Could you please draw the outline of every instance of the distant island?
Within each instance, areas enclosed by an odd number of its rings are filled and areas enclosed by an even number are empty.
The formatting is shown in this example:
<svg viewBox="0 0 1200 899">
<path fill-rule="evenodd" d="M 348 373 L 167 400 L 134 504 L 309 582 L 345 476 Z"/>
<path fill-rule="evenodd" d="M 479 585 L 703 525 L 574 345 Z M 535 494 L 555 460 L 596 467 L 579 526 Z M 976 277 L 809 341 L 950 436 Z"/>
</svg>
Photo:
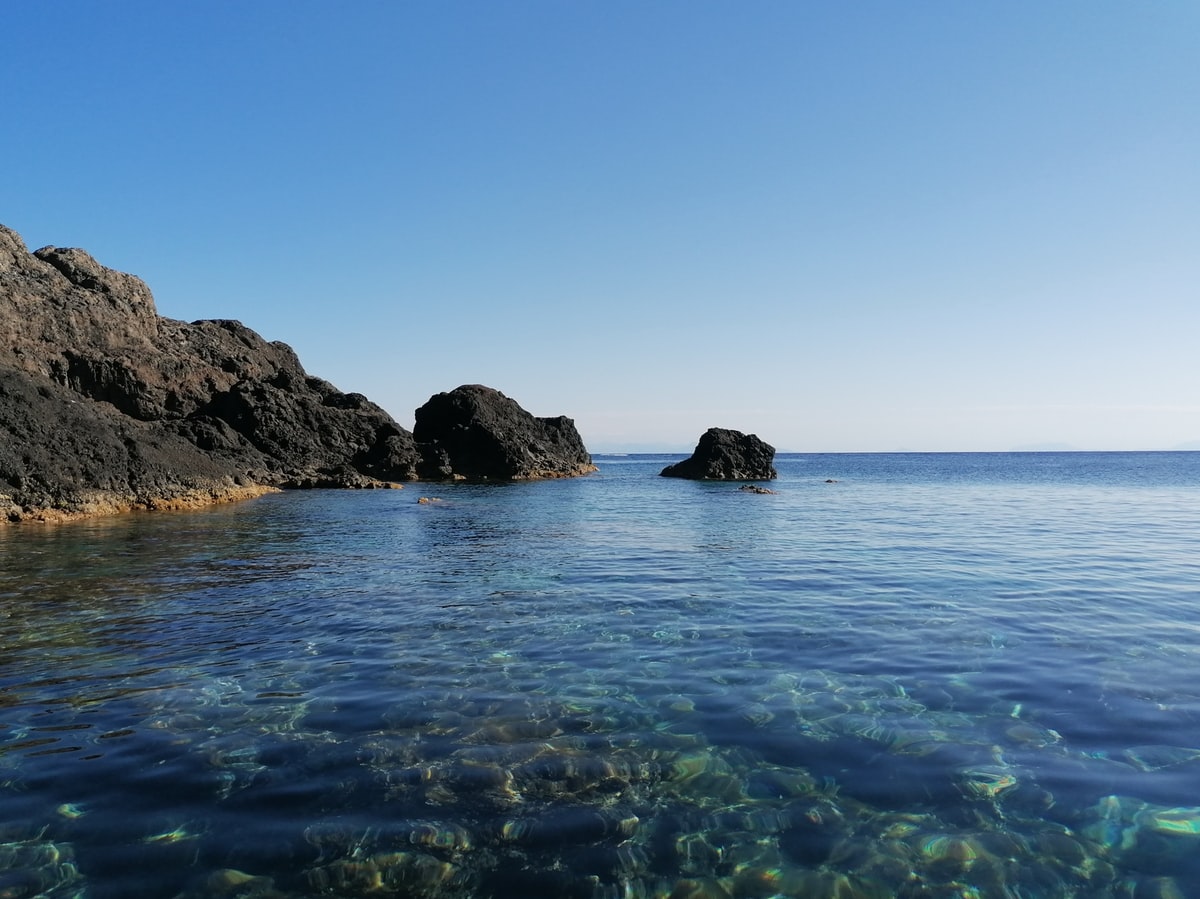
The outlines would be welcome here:
<svg viewBox="0 0 1200 899">
<path fill-rule="evenodd" d="M 571 418 L 536 418 L 499 391 L 480 385 L 465 385 L 433 397 L 417 411 L 414 432 L 409 432 L 361 393 L 343 393 L 323 379 L 308 374 L 289 345 L 266 340 L 236 320 L 205 320 L 188 323 L 158 316 L 150 289 L 139 278 L 104 267 L 83 250 L 46 247 L 30 253 L 18 233 L 0 224 L 0 327 L 6 338 L 0 358 L 0 521 L 59 520 L 138 509 L 179 509 L 244 498 L 284 488 L 366 488 L 395 486 L 417 479 L 513 480 L 578 476 L 596 470 Z"/>
</svg>

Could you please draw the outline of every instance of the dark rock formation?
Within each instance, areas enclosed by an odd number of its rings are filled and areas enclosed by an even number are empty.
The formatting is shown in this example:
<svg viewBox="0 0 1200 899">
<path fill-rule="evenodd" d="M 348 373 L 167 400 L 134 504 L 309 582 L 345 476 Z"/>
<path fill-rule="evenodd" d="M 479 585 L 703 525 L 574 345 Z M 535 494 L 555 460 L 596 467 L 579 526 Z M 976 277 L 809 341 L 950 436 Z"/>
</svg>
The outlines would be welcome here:
<svg viewBox="0 0 1200 899">
<path fill-rule="evenodd" d="M 662 470 L 661 476 L 703 480 L 768 480 L 777 478 L 777 472 L 773 466 L 775 449 L 754 435 L 747 435 L 734 430 L 711 428 L 702 435 L 692 456 L 685 460 L 668 466 Z"/>
<path fill-rule="evenodd" d="M 413 434 L 421 454 L 420 477 L 431 479 L 511 480 L 578 476 L 596 470 L 572 420 L 566 417 L 536 418 L 498 390 L 478 385 L 464 385 L 450 392 L 437 394 L 416 411 Z"/>
<path fill-rule="evenodd" d="M 290 487 L 373 487 L 419 478 L 519 479 L 572 476 L 595 470 L 570 418 L 537 419 L 495 390 L 473 385 L 435 396 L 416 413 L 421 446 L 383 410 L 358 393 L 342 393 L 325 380 L 307 375 L 290 346 L 265 340 L 235 320 L 183 322 L 158 316 L 150 289 L 138 278 L 106 268 L 82 250 L 47 247 L 30 254 L 18 234 L 0 225 L 0 522 L 31 518 L 58 519 L 136 508 L 183 508 Z"/>
<path fill-rule="evenodd" d="M 307 375 L 288 345 L 269 342 L 236 321 L 181 322 L 157 316 L 151 292 L 139 278 L 107 269 L 82 250 L 48 247 L 30 254 L 18 234 L 0 225 L 0 479 L 0 520 L 66 517 L 140 507 L 187 506 L 260 493 L 270 488 L 308 486 L 378 486 L 417 477 L 417 454 L 411 434 L 362 395 L 342 393 L 326 381 Z"/>
</svg>

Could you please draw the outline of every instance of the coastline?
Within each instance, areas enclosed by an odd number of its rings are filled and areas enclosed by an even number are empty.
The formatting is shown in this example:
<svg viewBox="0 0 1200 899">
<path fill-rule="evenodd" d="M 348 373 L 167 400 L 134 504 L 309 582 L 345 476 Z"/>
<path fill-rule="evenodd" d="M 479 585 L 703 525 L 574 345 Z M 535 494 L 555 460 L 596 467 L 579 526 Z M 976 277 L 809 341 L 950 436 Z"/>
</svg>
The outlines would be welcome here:
<svg viewBox="0 0 1200 899">
<path fill-rule="evenodd" d="M 142 499 L 97 491 L 81 498 L 74 508 L 42 508 L 24 509 L 11 503 L 9 497 L 0 495 L 0 503 L 7 504 L 0 525 L 41 524 L 53 525 L 137 512 L 172 511 L 189 511 L 222 504 L 250 500 L 267 494 L 282 492 L 280 488 L 267 485 L 256 484 L 231 486 L 226 488 L 213 487 L 192 489 L 173 496 Z"/>
<path fill-rule="evenodd" d="M 30 252 L 18 233 L 0 224 L 0 326 L 6 335 L 0 368 L 0 521 L 60 522 L 140 510 L 184 510 L 250 498 L 280 489 L 384 489 L 415 480 L 523 480 L 579 476 L 596 470 L 570 417 L 536 417 L 495 388 L 468 384 L 434 396 L 417 410 L 414 432 L 403 428 L 383 409 L 359 393 L 344 393 L 325 379 L 308 374 L 291 346 L 267 339 L 233 318 L 181 322 L 158 315 L 151 289 L 137 277 L 105 267 L 83 249 L 49 246 Z"/>
</svg>

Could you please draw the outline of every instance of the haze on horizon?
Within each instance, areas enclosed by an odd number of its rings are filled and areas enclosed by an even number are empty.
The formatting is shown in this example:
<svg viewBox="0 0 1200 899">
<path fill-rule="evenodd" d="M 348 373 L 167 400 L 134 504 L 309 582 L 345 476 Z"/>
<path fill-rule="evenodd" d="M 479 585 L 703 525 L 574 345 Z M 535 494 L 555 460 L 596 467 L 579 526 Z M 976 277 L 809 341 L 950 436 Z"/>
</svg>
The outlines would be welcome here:
<svg viewBox="0 0 1200 899">
<path fill-rule="evenodd" d="M 6 8 L 4 142 L 0 218 L 30 245 L 81 246 L 107 265 L 145 278 L 166 317 L 234 319 L 294 347 L 309 372 L 373 398 L 405 425 L 428 396 L 464 383 L 490 384 L 538 415 L 571 415 L 591 451 L 688 451 L 709 425 L 756 433 L 782 451 L 961 451 L 1067 447 L 1084 450 L 1200 449 L 1200 165 L 1200 68 L 1195 64 L 1200 4 L 1059 2 L 792 4 L 693 2 L 335 4 L 295 0 L 185 4 L 64 2 Z"/>
</svg>

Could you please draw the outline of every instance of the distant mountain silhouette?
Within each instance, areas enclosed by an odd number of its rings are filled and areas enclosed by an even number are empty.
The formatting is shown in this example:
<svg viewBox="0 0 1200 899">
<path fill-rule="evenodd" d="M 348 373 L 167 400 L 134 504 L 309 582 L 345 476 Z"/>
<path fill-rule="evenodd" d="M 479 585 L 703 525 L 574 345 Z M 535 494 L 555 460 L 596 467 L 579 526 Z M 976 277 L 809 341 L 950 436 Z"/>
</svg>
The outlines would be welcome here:
<svg viewBox="0 0 1200 899">
<path fill-rule="evenodd" d="M 1071 452 L 1082 451 L 1079 447 L 1071 444 L 1058 442 L 1045 442 L 1047 443 L 1031 444 L 1014 447 L 1009 451 L 1016 452 Z"/>
</svg>

